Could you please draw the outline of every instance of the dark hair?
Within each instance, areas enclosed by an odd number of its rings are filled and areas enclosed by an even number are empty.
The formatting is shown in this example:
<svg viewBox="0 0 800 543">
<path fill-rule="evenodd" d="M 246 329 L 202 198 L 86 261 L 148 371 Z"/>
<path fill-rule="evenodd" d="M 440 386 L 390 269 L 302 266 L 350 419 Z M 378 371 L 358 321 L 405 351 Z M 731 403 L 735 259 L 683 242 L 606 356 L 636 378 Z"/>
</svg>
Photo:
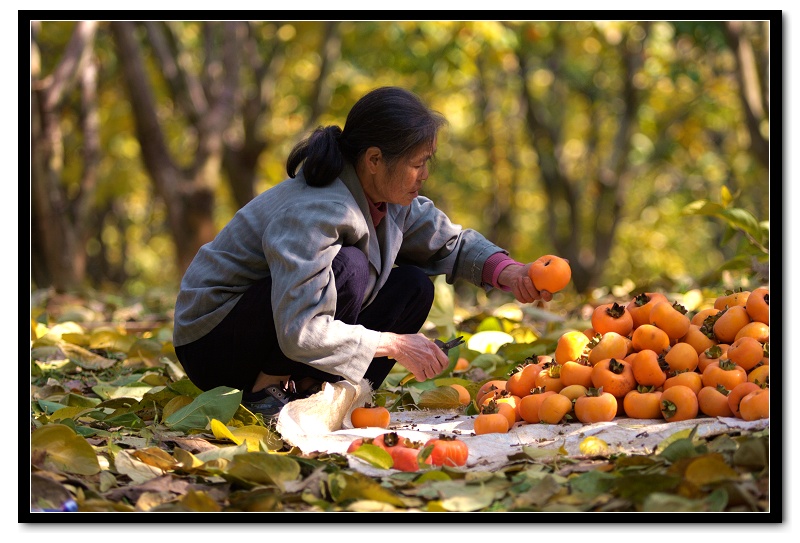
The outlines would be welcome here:
<svg viewBox="0 0 800 543">
<path fill-rule="evenodd" d="M 422 145 L 432 145 L 439 130 L 446 122 L 443 116 L 427 107 L 414 93 L 398 87 L 381 87 L 370 92 L 357 101 L 348 114 L 343 131 L 336 125 L 319 127 L 308 137 L 293 148 L 287 160 L 287 174 L 293 178 L 302 162 L 305 181 L 312 186 L 327 186 L 343 171 L 345 160 L 355 165 L 359 157 L 371 146 L 378 147 L 391 167 L 400 158 L 414 151 Z"/>
</svg>

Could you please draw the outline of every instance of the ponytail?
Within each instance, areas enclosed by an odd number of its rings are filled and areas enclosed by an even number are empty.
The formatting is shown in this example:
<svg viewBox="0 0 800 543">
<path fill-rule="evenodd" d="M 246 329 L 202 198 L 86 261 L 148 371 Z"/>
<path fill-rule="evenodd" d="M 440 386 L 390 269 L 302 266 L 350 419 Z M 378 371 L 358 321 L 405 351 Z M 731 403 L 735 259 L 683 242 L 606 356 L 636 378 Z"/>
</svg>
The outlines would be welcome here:
<svg viewBox="0 0 800 543">
<path fill-rule="evenodd" d="M 303 173 L 308 185 L 318 187 L 326 186 L 335 180 L 344 168 L 345 160 L 340 149 L 339 140 L 342 133 L 341 128 L 335 125 L 324 127 L 319 127 L 307 138 L 296 145 L 289 155 L 286 166 L 289 177 L 294 178 L 301 163 L 303 163 Z"/>
</svg>

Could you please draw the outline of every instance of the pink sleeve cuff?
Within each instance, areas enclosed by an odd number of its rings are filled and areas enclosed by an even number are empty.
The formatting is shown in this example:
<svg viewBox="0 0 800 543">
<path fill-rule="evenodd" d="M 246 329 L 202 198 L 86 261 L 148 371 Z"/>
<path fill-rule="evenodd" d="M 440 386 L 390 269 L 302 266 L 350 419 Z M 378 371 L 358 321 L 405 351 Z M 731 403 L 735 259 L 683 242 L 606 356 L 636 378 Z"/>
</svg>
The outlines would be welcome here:
<svg viewBox="0 0 800 543">
<path fill-rule="evenodd" d="M 510 291 L 511 290 L 507 287 L 500 286 L 497 281 L 501 272 L 508 266 L 514 264 L 523 265 L 502 252 L 497 252 L 488 258 L 484 264 L 482 271 L 482 279 L 483 283 L 489 284 L 496 288 L 506 291 Z"/>
</svg>

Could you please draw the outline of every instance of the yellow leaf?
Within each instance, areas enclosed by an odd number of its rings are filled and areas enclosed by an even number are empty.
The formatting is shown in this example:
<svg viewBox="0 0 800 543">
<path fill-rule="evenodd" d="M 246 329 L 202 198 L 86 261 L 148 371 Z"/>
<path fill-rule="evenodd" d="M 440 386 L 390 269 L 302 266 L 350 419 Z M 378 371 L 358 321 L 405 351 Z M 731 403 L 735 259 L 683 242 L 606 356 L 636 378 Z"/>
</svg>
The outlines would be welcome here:
<svg viewBox="0 0 800 543">
<path fill-rule="evenodd" d="M 711 455 L 700 457 L 692 461 L 688 466 L 685 473 L 685 478 L 689 481 L 700 487 L 729 480 L 737 480 L 740 478 L 738 473 L 725 462 L 719 453 Z"/>
<path fill-rule="evenodd" d="M 581 453 L 588 456 L 607 456 L 609 452 L 607 442 L 596 437 L 590 436 L 582 440 L 579 446 Z"/>
<path fill-rule="evenodd" d="M 262 440 L 266 443 L 270 442 L 274 434 L 269 429 L 263 426 L 249 425 L 233 429 L 228 428 L 231 434 L 237 438 L 246 442 L 248 451 L 255 452 L 259 450 L 259 444 Z"/>
<path fill-rule="evenodd" d="M 48 467 L 67 472 L 85 475 L 94 475 L 100 471 L 100 466 L 95 452 L 91 445 L 81 436 L 77 434 L 68 426 L 61 424 L 49 424 L 36 429 L 31 435 L 31 453 L 44 452 L 43 464 Z"/>
<path fill-rule="evenodd" d="M 238 438 L 229 430 L 225 424 L 220 421 L 216 419 L 212 419 L 210 423 L 210 427 L 214 435 L 218 439 L 225 439 L 229 440 L 233 442 L 237 445 L 241 445 L 245 440 Z"/>
<path fill-rule="evenodd" d="M 202 467 L 204 462 L 191 453 L 181 448 L 175 448 L 173 451 L 173 455 L 180 465 L 180 468 L 186 471 L 190 471 Z"/>
<path fill-rule="evenodd" d="M 168 453 L 157 447 L 149 447 L 144 449 L 138 450 L 132 453 L 135 458 L 144 463 L 158 468 L 165 471 L 174 469 L 178 464 L 177 460 Z"/>
</svg>

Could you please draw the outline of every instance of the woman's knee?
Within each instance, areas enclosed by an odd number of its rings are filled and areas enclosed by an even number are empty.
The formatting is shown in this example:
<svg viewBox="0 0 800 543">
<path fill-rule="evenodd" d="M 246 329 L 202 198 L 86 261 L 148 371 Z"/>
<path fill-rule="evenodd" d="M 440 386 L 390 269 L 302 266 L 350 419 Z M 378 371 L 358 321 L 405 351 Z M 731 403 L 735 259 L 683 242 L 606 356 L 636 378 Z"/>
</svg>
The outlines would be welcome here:
<svg viewBox="0 0 800 543">
<path fill-rule="evenodd" d="M 430 305 L 433 303 L 435 292 L 434 285 L 429 276 L 423 272 L 420 268 L 413 266 L 400 266 L 393 271 L 397 276 L 397 280 L 404 285 L 404 289 L 415 298 Z"/>
<path fill-rule="evenodd" d="M 337 301 L 336 318 L 345 322 L 352 323 L 356 320 L 360 311 L 366 291 L 369 277 L 369 266 L 366 254 L 354 247 L 342 247 L 333 262 L 332 267 L 337 293 Z"/>
</svg>

